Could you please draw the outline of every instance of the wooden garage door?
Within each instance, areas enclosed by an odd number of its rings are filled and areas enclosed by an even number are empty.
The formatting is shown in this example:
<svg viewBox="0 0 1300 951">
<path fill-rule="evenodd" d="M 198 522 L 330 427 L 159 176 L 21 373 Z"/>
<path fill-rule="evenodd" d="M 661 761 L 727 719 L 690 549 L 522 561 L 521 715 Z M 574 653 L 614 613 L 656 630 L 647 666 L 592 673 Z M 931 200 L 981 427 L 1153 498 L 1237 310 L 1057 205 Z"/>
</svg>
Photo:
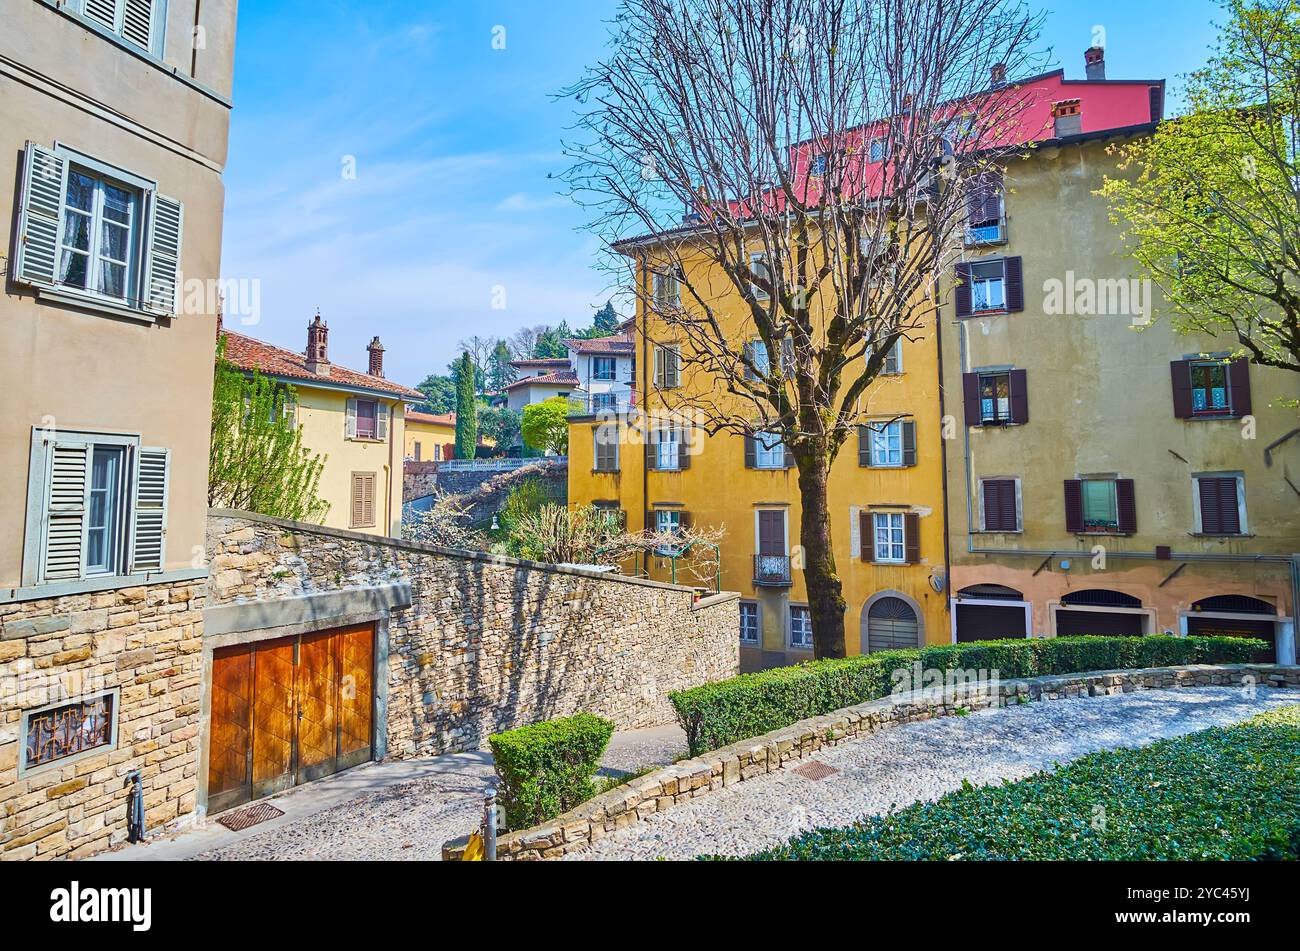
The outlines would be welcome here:
<svg viewBox="0 0 1300 951">
<path fill-rule="evenodd" d="M 1277 663 L 1276 638 L 1276 624 L 1271 618 L 1249 619 L 1227 619 L 1197 616 L 1189 616 L 1187 626 L 1188 635 L 1253 638 L 1265 641 L 1270 647 L 1253 655 L 1252 661 L 1259 663 Z"/>
<path fill-rule="evenodd" d="M 368 761 L 372 757 L 374 625 L 364 625 L 214 651 L 208 793 L 211 813 Z"/>
</svg>

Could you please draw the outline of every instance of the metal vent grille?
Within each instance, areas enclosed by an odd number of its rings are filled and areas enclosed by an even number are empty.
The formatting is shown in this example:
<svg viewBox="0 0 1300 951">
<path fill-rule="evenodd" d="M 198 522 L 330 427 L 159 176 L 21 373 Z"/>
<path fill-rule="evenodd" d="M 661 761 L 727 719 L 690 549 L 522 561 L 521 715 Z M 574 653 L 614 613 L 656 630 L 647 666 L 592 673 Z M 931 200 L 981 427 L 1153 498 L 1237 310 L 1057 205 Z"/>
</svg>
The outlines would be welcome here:
<svg viewBox="0 0 1300 951">
<path fill-rule="evenodd" d="M 239 831 L 261 823 L 284 815 L 283 811 L 268 803 L 259 803 L 225 814 L 218 819 L 219 823 L 232 831 Z"/>
<path fill-rule="evenodd" d="M 820 761 L 812 760 L 792 770 L 796 774 L 813 781 L 819 781 L 830 777 L 839 773 L 839 770 Z"/>
</svg>

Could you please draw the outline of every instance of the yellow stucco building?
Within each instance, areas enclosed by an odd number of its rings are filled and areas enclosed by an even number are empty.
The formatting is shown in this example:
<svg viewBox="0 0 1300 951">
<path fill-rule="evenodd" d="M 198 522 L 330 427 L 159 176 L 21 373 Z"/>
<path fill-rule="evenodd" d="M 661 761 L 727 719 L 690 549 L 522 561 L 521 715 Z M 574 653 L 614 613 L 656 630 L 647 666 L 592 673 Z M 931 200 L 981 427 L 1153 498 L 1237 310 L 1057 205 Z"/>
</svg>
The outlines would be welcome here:
<svg viewBox="0 0 1300 951">
<path fill-rule="evenodd" d="M 812 659 L 812 636 L 798 543 L 801 511 L 797 472 L 777 442 L 726 434 L 710 437 L 690 421 L 662 422 L 679 386 L 711 386 L 710 380 L 684 379 L 674 354 L 682 346 L 652 306 L 640 305 L 634 322 L 636 398 L 630 411 L 579 415 L 570 419 L 569 496 L 572 505 L 595 504 L 624 511 L 630 529 L 664 530 L 680 524 L 726 529 L 720 544 L 721 587 L 742 592 L 740 627 L 743 666 L 748 670 Z M 833 547 L 846 601 L 846 648 L 849 655 L 888 647 L 947 642 L 948 628 L 942 582 L 945 542 L 936 342 L 929 334 L 900 342 L 886 369 L 862 398 L 862 420 L 880 425 L 875 437 L 864 427 L 843 449 L 832 470 L 830 489 Z M 683 260 L 691 283 L 724 322 L 737 354 L 758 334 L 747 317 L 747 306 L 724 275 L 699 257 Z M 624 249 L 637 259 L 642 301 L 653 301 L 655 248 L 652 240 Z M 671 580 L 673 565 L 668 559 L 651 559 L 647 572 L 658 580 Z"/>
<path fill-rule="evenodd" d="M 377 337 L 369 344 L 369 372 L 361 373 L 328 361 L 328 328 L 318 313 L 309 325 L 307 349 L 301 353 L 285 350 L 237 333 L 226 331 L 226 358 L 242 370 L 258 370 L 277 381 L 291 384 L 296 390 L 296 415 L 305 449 L 325 457 L 318 492 L 330 507 L 322 523 L 327 526 L 396 537 L 401 535 L 403 465 L 405 458 L 405 404 L 424 400 L 424 394 L 383 378 L 382 348 Z"/>
<path fill-rule="evenodd" d="M 441 461 L 454 458 L 456 413 L 436 414 L 408 410 L 405 414 L 404 424 L 405 440 L 405 460 L 415 462 Z"/>
</svg>

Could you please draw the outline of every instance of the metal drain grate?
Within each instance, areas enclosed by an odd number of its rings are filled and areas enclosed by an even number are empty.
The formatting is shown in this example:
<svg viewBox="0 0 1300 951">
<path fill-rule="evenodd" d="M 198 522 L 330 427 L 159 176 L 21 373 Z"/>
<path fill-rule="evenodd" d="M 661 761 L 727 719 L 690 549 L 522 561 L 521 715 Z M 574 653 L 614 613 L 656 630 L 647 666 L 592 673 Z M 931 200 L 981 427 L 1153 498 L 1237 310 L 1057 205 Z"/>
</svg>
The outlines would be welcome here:
<svg viewBox="0 0 1300 951">
<path fill-rule="evenodd" d="M 812 760 L 794 769 L 793 772 L 809 780 L 818 781 L 837 774 L 839 770 L 819 761 Z"/>
<path fill-rule="evenodd" d="M 284 815 L 283 811 L 268 803 L 259 803 L 221 816 L 217 821 L 232 831 L 239 831 L 261 823 Z"/>
</svg>

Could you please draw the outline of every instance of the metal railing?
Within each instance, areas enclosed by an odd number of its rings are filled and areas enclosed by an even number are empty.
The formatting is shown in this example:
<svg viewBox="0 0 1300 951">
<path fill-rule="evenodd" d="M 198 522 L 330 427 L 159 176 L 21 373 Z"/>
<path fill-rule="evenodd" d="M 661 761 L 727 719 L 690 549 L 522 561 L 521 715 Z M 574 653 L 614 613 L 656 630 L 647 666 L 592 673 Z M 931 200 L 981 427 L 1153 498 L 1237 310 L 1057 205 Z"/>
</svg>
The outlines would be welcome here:
<svg viewBox="0 0 1300 951">
<path fill-rule="evenodd" d="M 567 456 L 540 456 L 538 457 L 523 457 L 519 458 L 497 457 L 481 459 L 455 459 L 443 461 L 437 465 L 441 471 L 511 471 L 532 464 L 543 462 L 567 464 Z"/>
<path fill-rule="evenodd" d="M 577 416 L 607 414 L 612 415 L 624 415 L 630 412 L 636 405 L 634 397 L 630 394 L 622 395 L 602 394 L 592 395 L 573 395 L 569 396 L 570 404 L 570 416 Z"/>
<path fill-rule="evenodd" d="M 754 555 L 754 584 L 762 586 L 783 586 L 791 584 L 791 560 L 788 556 L 766 555 Z"/>
</svg>

